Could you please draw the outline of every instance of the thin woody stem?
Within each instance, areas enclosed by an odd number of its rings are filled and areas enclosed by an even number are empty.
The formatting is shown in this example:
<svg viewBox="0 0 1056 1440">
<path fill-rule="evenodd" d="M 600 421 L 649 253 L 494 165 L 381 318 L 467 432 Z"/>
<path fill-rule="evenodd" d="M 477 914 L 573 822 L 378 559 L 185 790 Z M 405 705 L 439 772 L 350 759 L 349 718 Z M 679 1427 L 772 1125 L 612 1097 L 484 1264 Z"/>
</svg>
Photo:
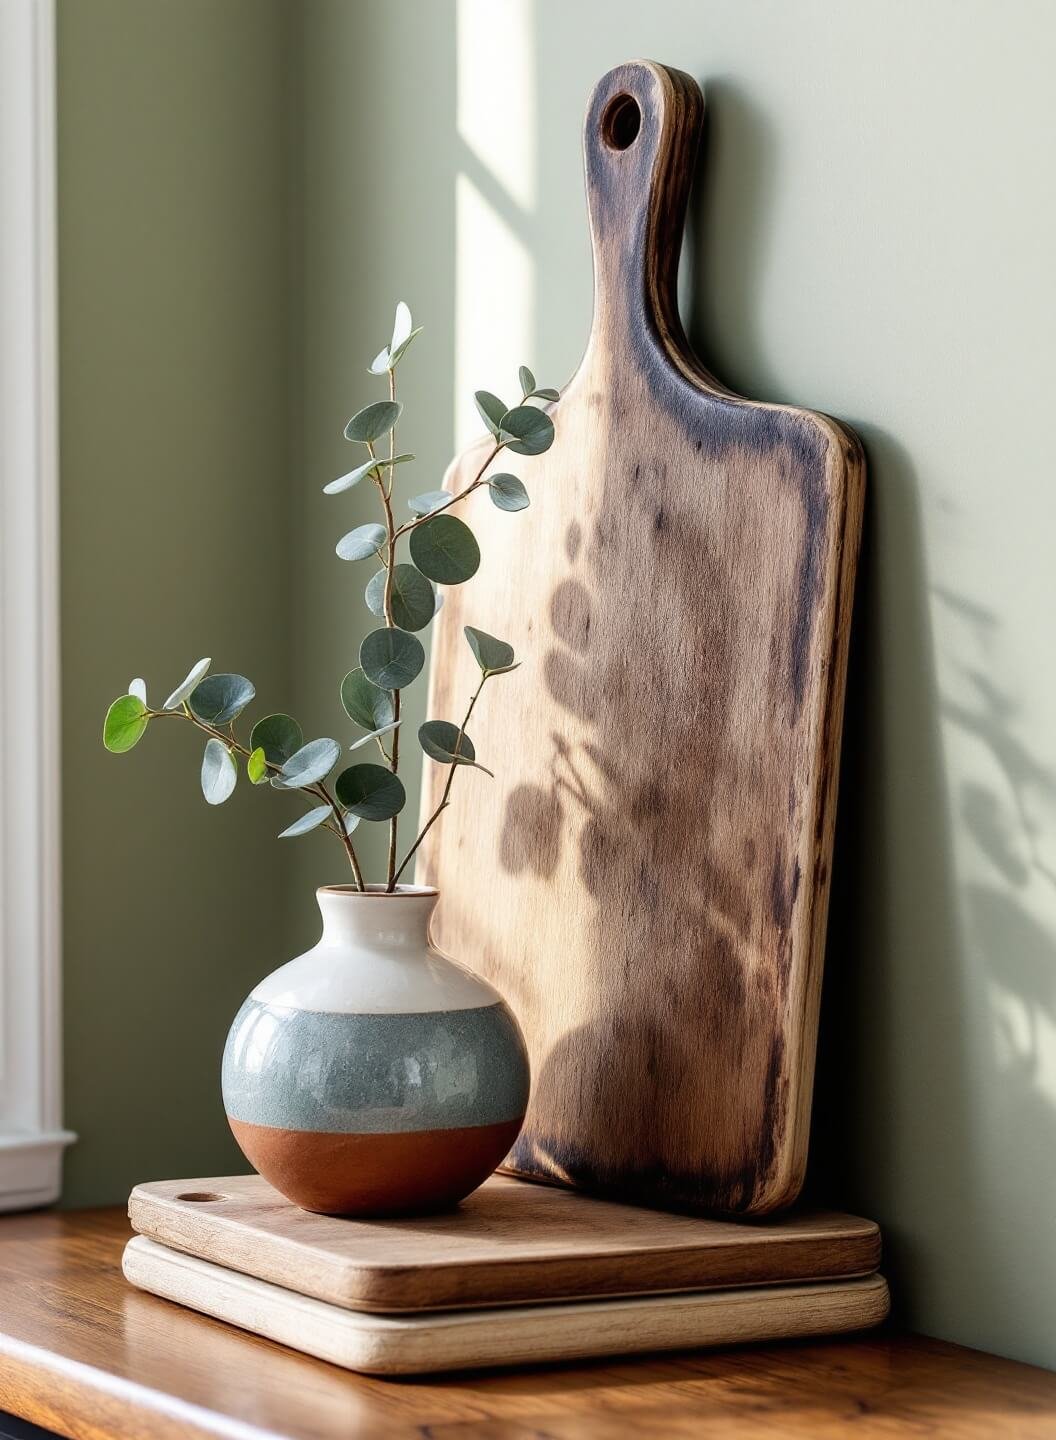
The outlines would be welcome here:
<svg viewBox="0 0 1056 1440">
<path fill-rule="evenodd" d="M 326 821 L 325 828 L 332 830 L 342 840 L 358 889 L 364 889 L 362 872 L 350 837 L 345 830 L 340 810 L 322 782 L 306 787 L 297 787 L 302 793 L 316 795 L 327 803 L 333 812 L 336 828 Z M 162 711 L 147 710 L 148 718 L 177 718 L 188 719 L 197 728 L 211 737 L 220 740 L 226 747 L 235 751 L 244 758 L 248 759 L 252 752 L 236 740 L 231 730 L 224 732 L 199 719 L 185 702 L 180 710 Z M 265 759 L 265 767 L 270 773 L 279 774 L 282 767 Z"/>
<path fill-rule="evenodd" d="M 394 540 L 436 516 L 470 495 L 484 483 L 483 474 L 504 447 L 497 443 L 480 468 L 472 482 L 460 491 L 454 494 L 444 503 L 424 515 L 419 516 L 396 529 Z"/>
<path fill-rule="evenodd" d="M 408 851 L 395 874 L 393 885 L 398 879 L 424 839 L 426 834 L 447 806 L 456 770 L 459 768 L 457 762 L 450 764 L 450 770 L 438 805 L 418 835 L 414 843 Z M 469 703 L 465 717 L 460 727 L 453 752 L 456 756 L 460 754 L 466 730 L 474 708 L 488 677 L 485 671 Z"/>
</svg>

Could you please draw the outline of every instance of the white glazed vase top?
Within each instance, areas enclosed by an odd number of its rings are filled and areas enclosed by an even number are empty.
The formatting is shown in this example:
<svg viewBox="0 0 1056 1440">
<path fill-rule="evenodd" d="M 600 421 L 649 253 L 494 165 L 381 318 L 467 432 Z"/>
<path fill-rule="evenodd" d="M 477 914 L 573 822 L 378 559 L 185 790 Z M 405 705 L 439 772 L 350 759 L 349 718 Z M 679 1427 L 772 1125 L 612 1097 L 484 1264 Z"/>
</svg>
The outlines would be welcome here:
<svg viewBox="0 0 1056 1440">
<path fill-rule="evenodd" d="M 329 887 L 317 891 L 324 931 L 316 947 L 279 968 L 252 991 L 232 1025 L 223 1058 L 222 1084 L 225 1109 L 236 1139 L 252 1165 L 286 1196 L 307 1209 L 339 1214 L 398 1214 L 445 1208 L 476 1188 L 505 1156 L 523 1122 L 530 1084 L 524 1037 L 508 1007 L 493 986 L 435 950 L 428 941 L 430 919 L 438 897 L 432 889 L 407 886 L 394 894 Z"/>
</svg>

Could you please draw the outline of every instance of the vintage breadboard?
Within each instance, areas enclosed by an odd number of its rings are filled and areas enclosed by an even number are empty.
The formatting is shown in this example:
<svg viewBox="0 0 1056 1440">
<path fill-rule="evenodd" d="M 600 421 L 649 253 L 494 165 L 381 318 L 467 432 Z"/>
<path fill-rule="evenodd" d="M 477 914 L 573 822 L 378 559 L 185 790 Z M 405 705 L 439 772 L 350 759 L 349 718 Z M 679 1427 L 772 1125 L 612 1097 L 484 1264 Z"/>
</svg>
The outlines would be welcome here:
<svg viewBox="0 0 1056 1440">
<path fill-rule="evenodd" d="M 127 1279 L 135 1286 L 347 1369 L 389 1375 L 544 1362 L 843 1333 L 879 1324 L 888 1311 L 887 1286 L 880 1276 L 834 1282 L 601 1301 L 395 1315 L 360 1312 L 324 1303 L 136 1236 L 126 1247 L 122 1266 Z"/>
<path fill-rule="evenodd" d="M 558 438 L 545 456 L 495 468 L 518 469 L 533 498 L 526 514 L 509 515 L 482 501 L 466 511 L 481 543 L 482 567 L 468 584 L 448 589 L 434 641 L 429 717 L 459 721 L 476 681 L 463 625 L 491 630 L 514 645 L 523 668 L 489 686 L 470 727 L 476 753 L 498 779 L 466 771 L 421 849 L 417 879 L 440 887 L 436 943 L 501 989 L 524 1026 L 534 1070 L 527 1122 L 506 1163 L 513 1173 L 677 1209 L 757 1217 L 788 1205 L 798 1195 L 805 1168 L 830 869 L 849 628 L 864 488 L 863 452 L 851 432 L 816 412 L 743 400 L 715 382 L 690 351 L 676 309 L 676 266 L 704 102 L 693 79 L 644 61 L 619 67 L 598 83 L 585 122 L 586 179 L 595 262 L 595 321 L 582 365 L 553 410 Z M 445 485 L 460 489 L 489 453 L 482 443 L 453 463 Z M 447 770 L 427 765 L 422 816 L 436 808 Z"/>
<path fill-rule="evenodd" d="M 457 1208 L 439 1215 L 391 1220 L 351 1220 L 312 1214 L 291 1204 L 258 1175 L 149 1183 L 135 1187 L 129 1199 L 132 1228 L 152 1241 L 338 1307 L 389 1313 L 505 1305 L 845 1279 L 870 1274 L 879 1264 L 880 1236 L 870 1220 L 827 1212 L 802 1213 L 751 1225 L 666 1214 L 495 1175 Z"/>
</svg>

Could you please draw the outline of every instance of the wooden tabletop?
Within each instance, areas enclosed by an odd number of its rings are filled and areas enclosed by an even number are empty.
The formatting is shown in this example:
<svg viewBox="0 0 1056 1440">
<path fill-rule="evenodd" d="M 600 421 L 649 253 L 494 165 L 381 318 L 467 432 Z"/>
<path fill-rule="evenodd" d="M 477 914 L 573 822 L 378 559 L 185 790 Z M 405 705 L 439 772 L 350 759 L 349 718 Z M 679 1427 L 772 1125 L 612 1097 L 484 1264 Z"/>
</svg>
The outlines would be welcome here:
<svg viewBox="0 0 1056 1440">
<path fill-rule="evenodd" d="M 457 1440 L 617 1440 L 624 1436 L 740 1440 L 746 1437 L 889 1437 L 895 1435 L 958 1437 L 1052 1437 L 1056 1432 L 1056 1375 L 937 1341 L 887 1335 L 832 1342 L 775 1345 L 641 1360 L 389 1382 L 356 1377 L 136 1291 L 123 1282 L 118 1262 L 130 1229 L 121 1211 L 0 1218 L 0 1408 L 76 1440 L 184 1440 L 217 1435 L 239 1440 L 355 1440 L 359 1436 Z"/>
</svg>

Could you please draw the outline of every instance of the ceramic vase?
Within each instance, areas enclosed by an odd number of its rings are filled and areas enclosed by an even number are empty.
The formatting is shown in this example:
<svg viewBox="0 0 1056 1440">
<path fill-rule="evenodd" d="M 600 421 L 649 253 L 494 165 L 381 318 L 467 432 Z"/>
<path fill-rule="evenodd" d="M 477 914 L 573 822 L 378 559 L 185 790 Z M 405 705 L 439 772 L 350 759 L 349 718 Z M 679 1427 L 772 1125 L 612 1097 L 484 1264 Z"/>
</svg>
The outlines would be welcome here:
<svg viewBox="0 0 1056 1440">
<path fill-rule="evenodd" d="M 225 1108 L 234 1136 L 250 1164 L 287 1198 L 307 1210 L 337 1215 L 378 1216 L 424 1213 L 448 1208 L 477 1188 L 502 1160 L 520 1130 L 528 1100 L 529 1068 L 523 1037 L 510 1009 L 494 987 L 430 946 L 429 924 L 438 893 L 427 887 L 401 886 L 393 893 L 334 886 L 317 891 L 324 929 L 317 946 L 276 970 L 254 989 L 234 1019 L 223 1055 L 222 1085 Z"/>
</svg>

